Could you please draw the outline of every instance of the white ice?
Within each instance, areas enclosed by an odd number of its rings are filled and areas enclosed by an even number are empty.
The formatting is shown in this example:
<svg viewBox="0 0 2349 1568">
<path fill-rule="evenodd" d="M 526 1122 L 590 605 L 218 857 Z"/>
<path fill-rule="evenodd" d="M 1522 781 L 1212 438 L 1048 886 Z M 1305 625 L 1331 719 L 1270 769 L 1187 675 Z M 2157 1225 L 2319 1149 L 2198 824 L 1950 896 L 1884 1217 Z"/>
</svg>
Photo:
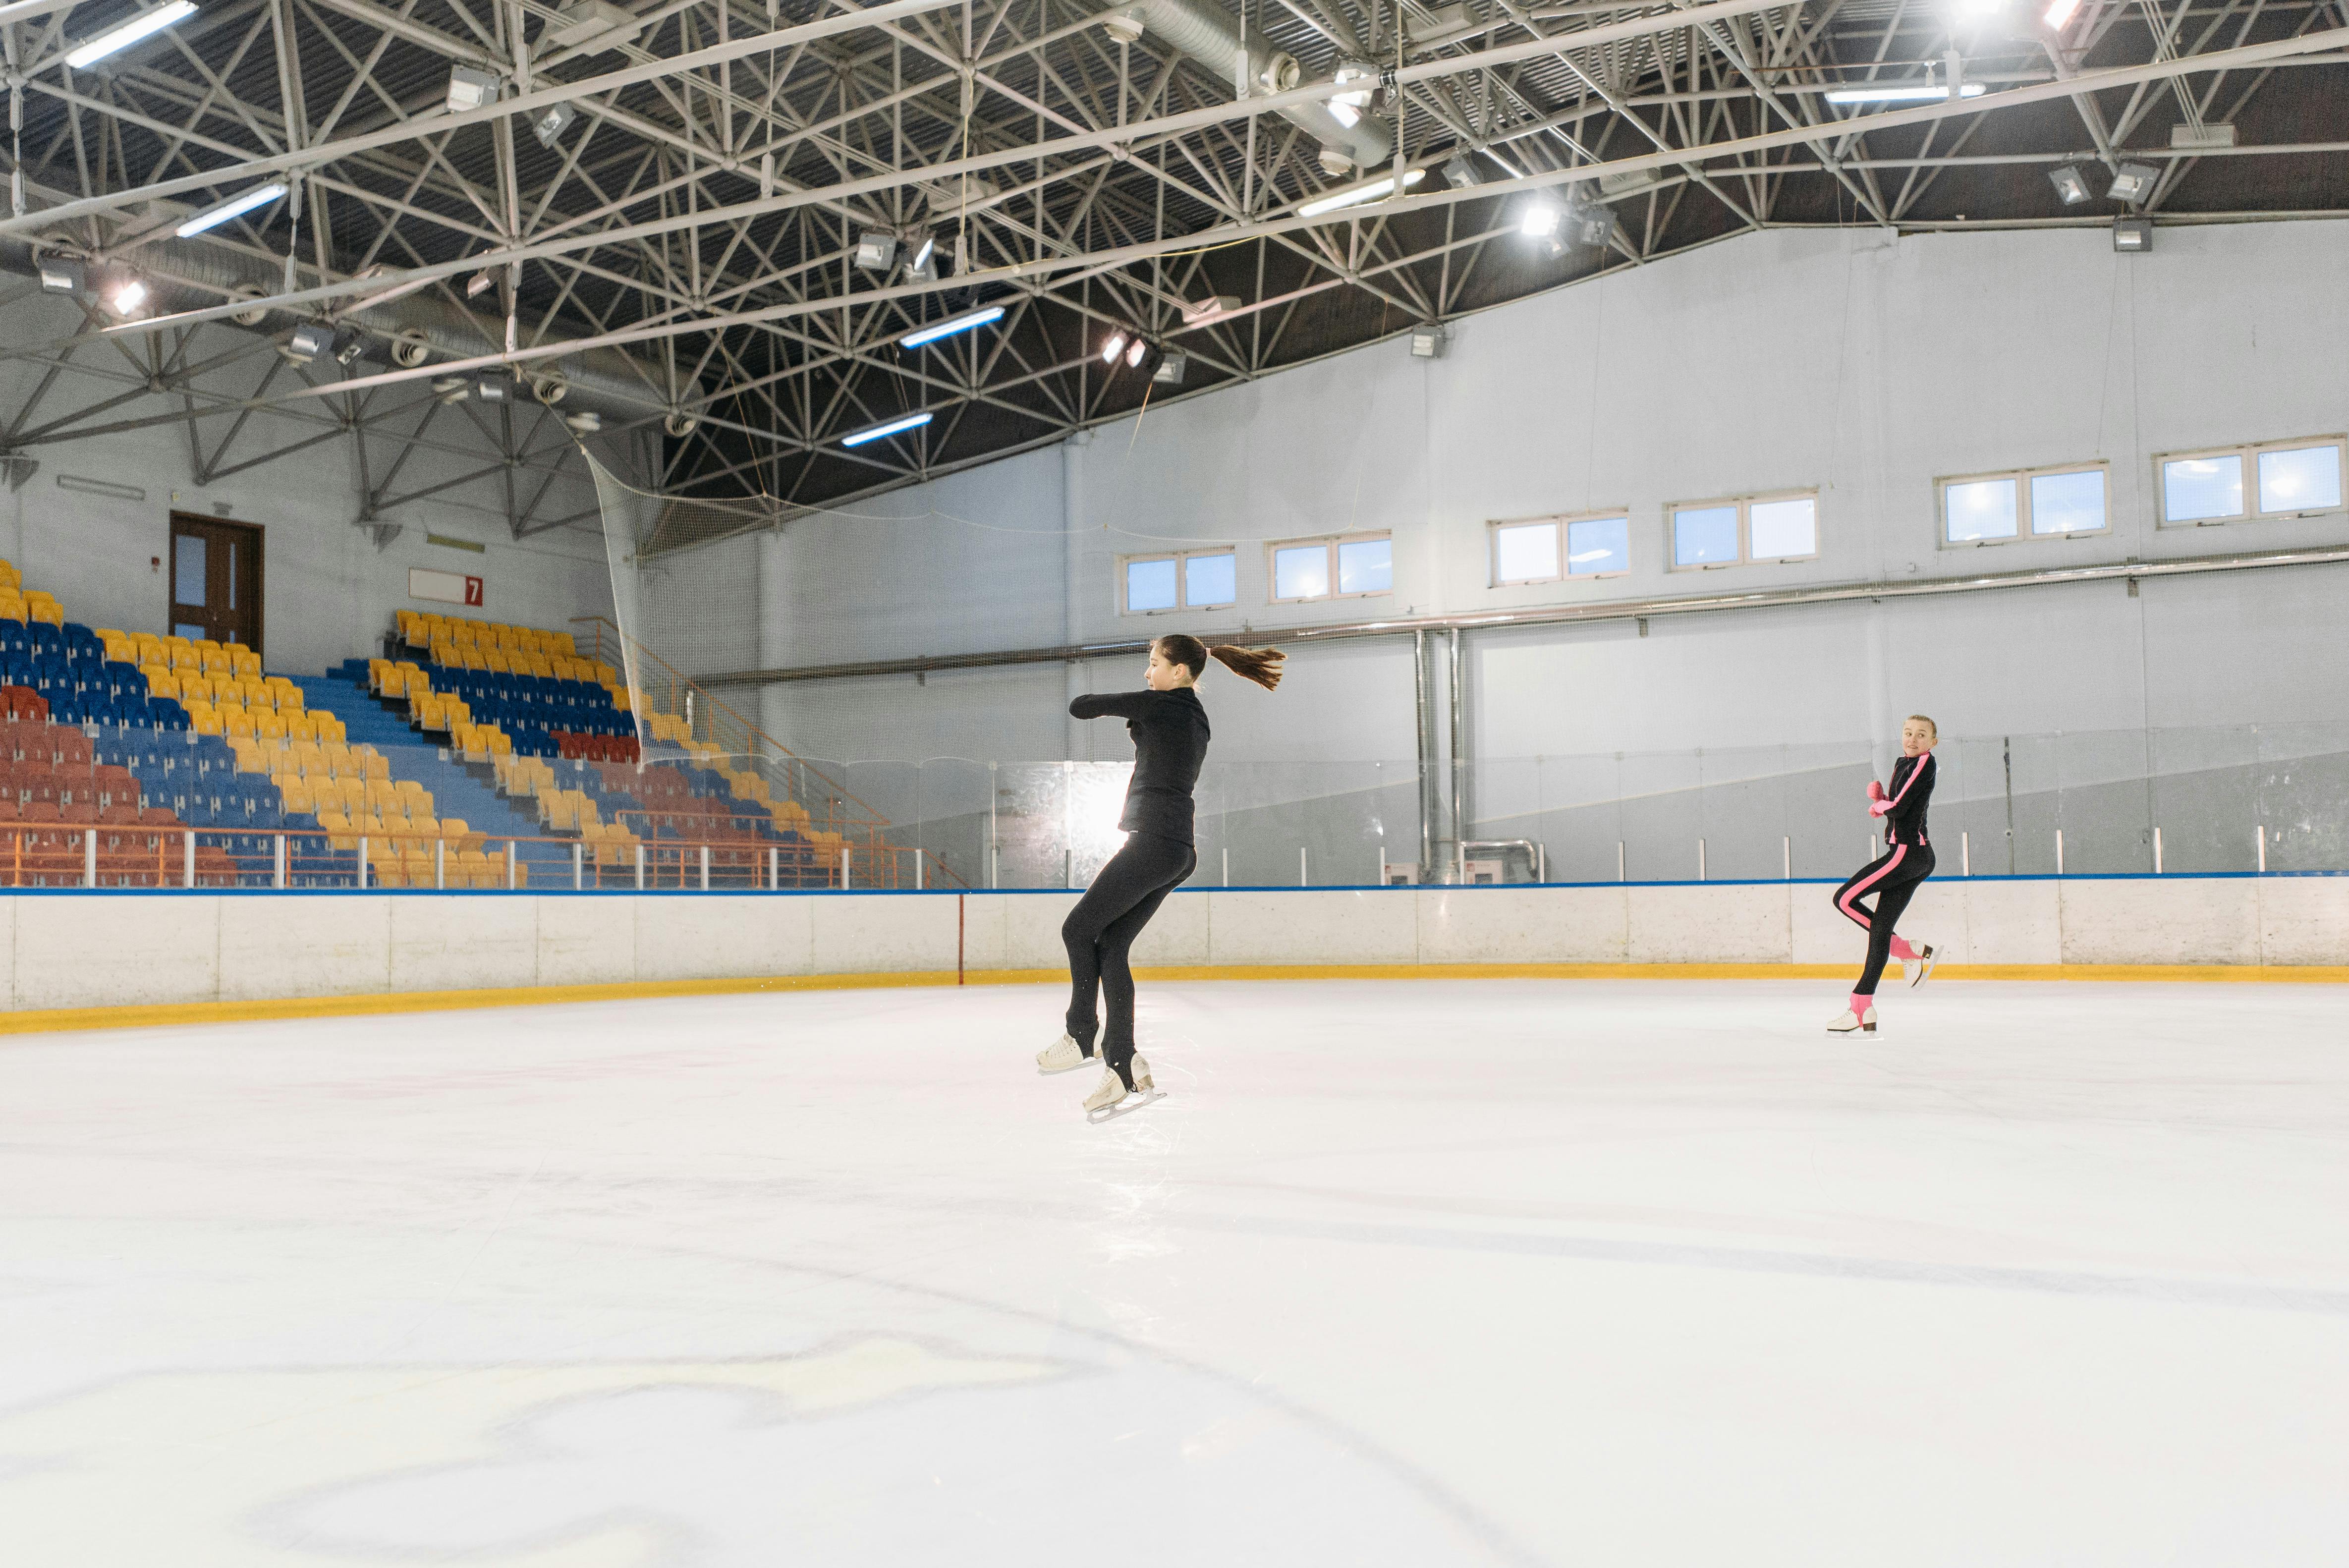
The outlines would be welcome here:
<svg viewBox="0 0 2349 1568">
<path fill-rule="evenodd" d="M 0 1560 L 46 1568 L 245 1568 L 432 1563 L 493 1568 L 943 1563 L 1867 1565 L 2316 1564 L 2349 1554 L 2349 991 L 2326 985 L 1888 985 L 1879 1037 L 1829 1039 L 1833 983 L 1402 982 L 1145 985 L 1142 1034 L 1167 1100 L 1099 1128 L 1077 1111 L 1091 1072 L 1039 1078 L 1031 1055 L 1058 1032 L 1059 995 L 1040 987 L 821 993 L 30 1037 L 0 1044 Z"/>
</svg>

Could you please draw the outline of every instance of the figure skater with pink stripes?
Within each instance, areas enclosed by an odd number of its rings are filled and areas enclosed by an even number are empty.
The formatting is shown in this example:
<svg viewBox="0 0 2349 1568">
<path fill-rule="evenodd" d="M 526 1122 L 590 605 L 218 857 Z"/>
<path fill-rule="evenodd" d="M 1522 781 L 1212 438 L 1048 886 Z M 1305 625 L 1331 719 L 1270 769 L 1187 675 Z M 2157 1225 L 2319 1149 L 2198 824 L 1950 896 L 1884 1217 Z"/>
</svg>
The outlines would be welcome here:
<svg viewBox="0 0 2349 1568">
<path fill-rule="evenodd" d="M 1936 862 L 1926 832 L 1927 810 L 1938 770 L 1930 750 L 1939 738 L 1933 719 L 1917 714 L 1903 723 L 1901 758 L 1894 763 L 1889 788 L 1869 781 L 1870 815 L 1886 819 L 1888 850 L 1840 886 L 1835 896 L 1835 907 L 1868 933 L 1867 964 L 1847 1008 L 1827 1026 L 1830 1033 L 1876 1032 L 1878 1020 L 1873 997 L 1889 958 L 1899 958 L 1912 987 L 1930 976 L 1936 960 L 1930 944 L 1913 945 L 1895 933 L 1895 925 L 1920 884 L 1934 872 Z M 1872 910 L 1858 901 L 1873 893 Z"/>
</svg>

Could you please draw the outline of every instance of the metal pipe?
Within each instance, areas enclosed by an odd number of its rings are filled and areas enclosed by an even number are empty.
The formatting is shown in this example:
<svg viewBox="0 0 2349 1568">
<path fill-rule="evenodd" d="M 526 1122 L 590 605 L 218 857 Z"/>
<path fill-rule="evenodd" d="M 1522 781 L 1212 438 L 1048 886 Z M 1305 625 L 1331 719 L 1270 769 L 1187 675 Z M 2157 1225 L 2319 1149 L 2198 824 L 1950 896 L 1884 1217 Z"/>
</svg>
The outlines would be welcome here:
<svg viewBox="0 0 2349 1568">
<path fill-rule="evenodd" d="M 1423 630 L 1413 632 L 1413 659 L 1415 717 L 1415 743 L 1418 765 L 1417 794 L 1419 820 L 1418 882 L 1429 881 L 1433 842 L 1432 796 L 1432 720 L 1427 666 L 1427 633 Z"/>
<path fill-rule="evenodd" d="M 1905 583 L 1852 583 L 1775 591 L 1727 593 L 1449 615 L 1433 615 L 1270 629 L 1230 635 L 1226 641 L 1245 645 L 1272 645 L 1506 627 L 1622 622 L 1648 617 L 1803 606 L 1856 601 L 1927 598 L 1993 591 L 2349 562 L 2349 547 L 2190 557 L 2161 562 L 2130 562 Z M 1127 657 L 1148 651 L 1149 638 L 1077 645 L 722 673 L 695 677 L 703 686 L 753 686 L 801 681 L 854 678 L 1107 657 Z"/>
<path fill-rule="evenodd" d="M 1449 831 L 1455 843 L 1464 841 L 1466 833 L 1464 745 L 1464 685 L 1463 646 L 1464 629 L 1454 625 L 1450 634 L 1449 707 L 1451 778 L 1452 783 L 1449 814 Z"/>
</svg>

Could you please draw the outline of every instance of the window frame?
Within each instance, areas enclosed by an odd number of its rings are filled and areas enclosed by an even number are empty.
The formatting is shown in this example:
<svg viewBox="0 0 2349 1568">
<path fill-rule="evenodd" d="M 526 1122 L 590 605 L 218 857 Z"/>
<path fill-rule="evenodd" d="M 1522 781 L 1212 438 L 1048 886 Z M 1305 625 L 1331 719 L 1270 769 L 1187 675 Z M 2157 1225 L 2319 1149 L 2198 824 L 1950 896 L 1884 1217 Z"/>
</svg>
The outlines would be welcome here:
<svg viewBox="0 0 2349 1568">
<path fill-rule="evenodd" d="M 1114 585 L 1117 614 L 1144 616 L 1178 614 L 1192 610 L 1236 610 L 1239 602 L 1237 544 L 1142 552 L 1116 557 Z M 1196 557 L 1232 556 L 1235 581 L 1233 599 L 1213 604 L 1195 605 L 1188 600 L 1188 562 Z M 1174 565 L 1176 597 L 1174 605 L 1154 609 L 1133 610 L 1128 603 L 1131 565 L 1169 562 Z"/>
<path fill-rule="evenodd" d="M 2162 529 L 2191 529 L 2263 521 L 2279 521 L 2339 514 L 2349 510 L 2349 434 L 2335 432 L 2270 440 L 2158 453 L 2151 459 L 2157 527 Z M 2263 453 L 2307 449 L 2330 446 L 2334 449 L 2343 500 L 2332 506 L 2276 511 L 2260 511 L 2259 456 Z M 2243 511 L 2222 517 L 2172 521 L 2167 511 L 2166 468 L 2170 463 L 2226 457 L 2236 457 L 2240 462 L 2245 492 Z"/>
<path fill-rule="evenodd" d="M 1606 579 L 1630 575 L 1631 568 L 1628 562 L 1631 509 L 1619 507 L 1487 521 L 1488 586 L 1497 589 Z M 1499 533 L 1504 530 L 1545 524 L 1554 527 L 1556 572 L 1547 576 L 1504 579 L 1499 577 Z M 1627 563 L 1621 570 L 1597 573 L 1573 573 L 1568 568 L 1571 527 L 1576 523 L 1619 521 L 1625 522 Z"/>
<path fill-rule="evenodd" d="M 1265 550 L 1267 603 L 1312 603 L 1344 599 L 1361 599 L 1392 595 L 1392 530 L 1372 530 L 1325 535 L 1313 535 L 1268 542 Z M 1389 542 L 1391 581 L 1388 588 L 1349 593 L 1341 591 L 1338 552 L 1341 545 L 1381 541 Z M 1326 548 L 1329 592 L 1319 594 L 1283 597 L 1278 595 L 1277 553 L 1319 544 Z"/>
<path fill-rule="evenodd" d="M 1666 502 L 1662 510 L 1666 571 L 1675 573 L 1698 573 L 1751 565 L 1795 564 L 1821 559 L 1820 490 L 1815 486 Z M 1813 549 L 1808 554 L 1757 557 L 1752 554 L 1751 513 L 1754 505 L 1808 499 L 1813 508 Z M 1679 512 L 1733 507 L 1736 508 L 1738 552 L 1736 560 L 1683 564 L 1678 561 L 1676 521 Z"/>
<path fill-rule="evenodd" d="M 2110 535 L 2114 530 L 2112 470 L 2108 459 L 1936 477 L 1934 486 L 1939 549 L 1961 550 L 2047 541 Z M 2039 478 L 2090 472 L 2104 474 L 2104 524 L 2098 529 L 2037 533 L 2032 526 L 2031 480 Z M 2012 536 L 1957 541 L 1949 538 L 1948 491 L 1951 486 L 2005 480 L 2016 485 L 2016 532 Z"/>
</svg>

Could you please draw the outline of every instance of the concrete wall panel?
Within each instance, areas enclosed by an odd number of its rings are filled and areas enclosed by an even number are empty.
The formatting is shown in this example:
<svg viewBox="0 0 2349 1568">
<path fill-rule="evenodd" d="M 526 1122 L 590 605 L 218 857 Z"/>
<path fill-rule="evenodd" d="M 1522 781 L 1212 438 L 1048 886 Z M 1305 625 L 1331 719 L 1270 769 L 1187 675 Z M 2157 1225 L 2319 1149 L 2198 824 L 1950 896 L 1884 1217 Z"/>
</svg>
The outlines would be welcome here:
<svg viewBox="0 0 2349 1568">
<path fill-rule="evenodd" d="M 392 990 L 390 965 L 393 900 L 388 895 L 354 894 L 349 896 L 233 897 L 218 899 L 219 999 L 243 1000 L 299 995 L 364 995 Z"/>
</svg>

